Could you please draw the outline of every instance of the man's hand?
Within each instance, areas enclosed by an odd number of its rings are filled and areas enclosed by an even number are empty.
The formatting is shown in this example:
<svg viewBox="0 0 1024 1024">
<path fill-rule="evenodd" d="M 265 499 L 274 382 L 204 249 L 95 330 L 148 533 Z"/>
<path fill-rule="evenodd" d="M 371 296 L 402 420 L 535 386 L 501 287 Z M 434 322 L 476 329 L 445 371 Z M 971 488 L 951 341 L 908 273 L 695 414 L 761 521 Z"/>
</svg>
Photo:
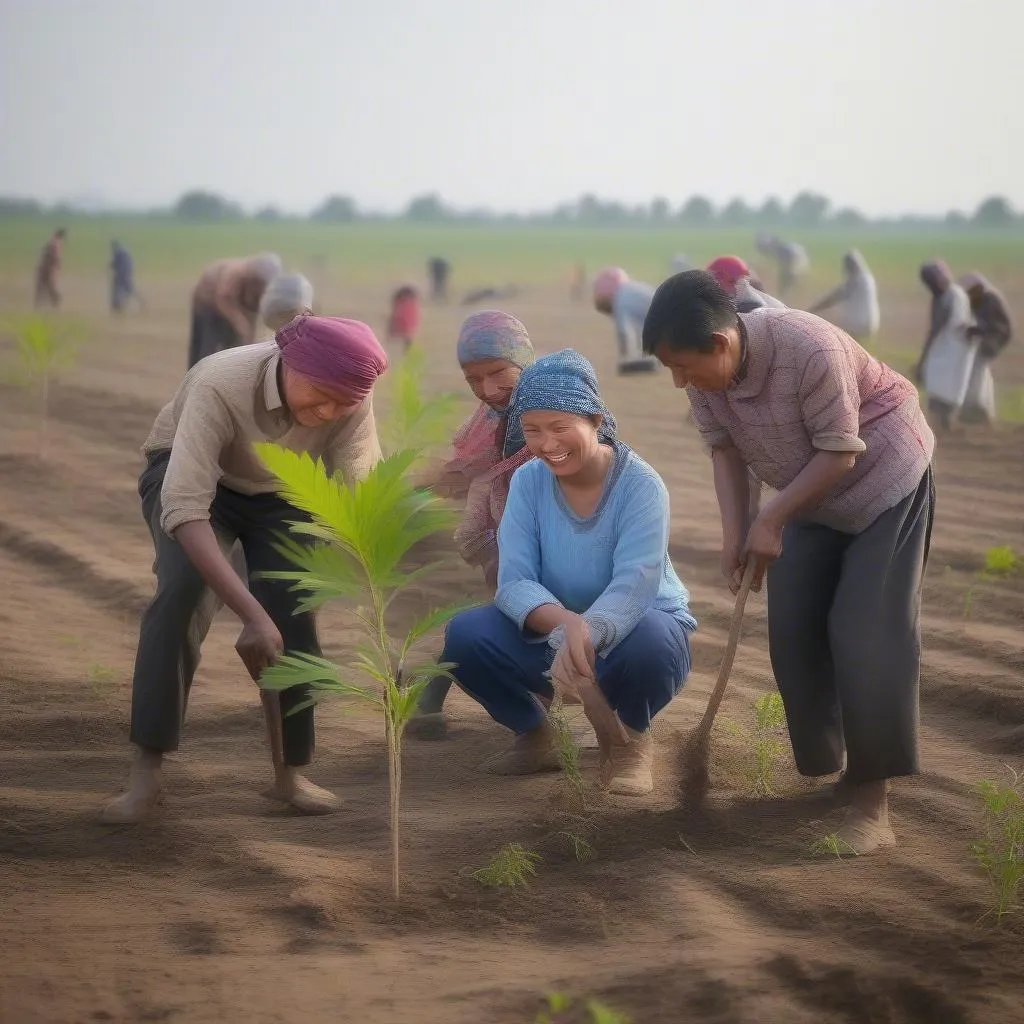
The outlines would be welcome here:
<svg viewBox="0 0 1024 1024">
<path fill-rule="evenodd" d="M 742 578 L 744 566 L 744 545 L 742 541 L 736 541 L 724 540 L 721 558 L 721 567 L 722 573 L 728 583 L 730 590 L 734 595 L 738 592 Z"/>
<path fill-rule="evenodd" d="M 754 559 L 756 566 L 750 589 L 758 593 L 761 589 L 764 575 L 768 566 L 782 555 L 782 525 L 765 513 L 761 513 L 753 523 L 748 533 L 742 559 L 744 565 L 748 559 Z M 733 576 L 730 586 L 734 593 L 738 591 L 742 575 L 742 565 L 737 568 L 738 576 Z"/>
<path fill-rule="evenodd" d="M 262 616 L 246 622 L 235 644 L 235 648 L 254 682 L 258 682 L 262 671 L 274 663 L 278 655 L 282 653 L 284 645 L 282 635 L 266 613 Z"/>
</svg>

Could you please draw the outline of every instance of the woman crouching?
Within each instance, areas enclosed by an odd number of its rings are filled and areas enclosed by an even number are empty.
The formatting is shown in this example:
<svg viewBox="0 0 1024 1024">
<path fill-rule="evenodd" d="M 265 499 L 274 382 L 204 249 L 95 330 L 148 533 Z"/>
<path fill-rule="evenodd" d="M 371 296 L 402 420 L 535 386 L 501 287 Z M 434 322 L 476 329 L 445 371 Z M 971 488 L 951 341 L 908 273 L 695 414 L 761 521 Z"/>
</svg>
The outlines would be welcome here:
<svg viewBox="0 0 1024 1024">
<path fill-rule="evenodd" d="M 453 673 L 462 689 L 517 736 L 509 752 L 485 766 L 498 774 L 525 774 L 559 768 L 553 730 L 542 704 L 554 695 L 549 677 L 570 675 L 597 687 L 626 730 L 627 745 L 609 745 L 597 723 L 606 788 L 614 794 L 641 795 L 653 789 L 650 721 L 679 691 L 690 669 L 689 636 L 697 626 L 688 609 L 688 594 L 668 559 L 669 499 L 659 475 L 617 438 L 616 423 L 601 400 L 593 367 L 576 352 L 567 348 L 524 369 L 510 407 L 506 451 L 523 442 L 535 458 L 516 471 L 498 531 L 499 567 L 495 603 L 460 614 L 449 624 L 442 660 L 457 664 Z"/>
</svg>

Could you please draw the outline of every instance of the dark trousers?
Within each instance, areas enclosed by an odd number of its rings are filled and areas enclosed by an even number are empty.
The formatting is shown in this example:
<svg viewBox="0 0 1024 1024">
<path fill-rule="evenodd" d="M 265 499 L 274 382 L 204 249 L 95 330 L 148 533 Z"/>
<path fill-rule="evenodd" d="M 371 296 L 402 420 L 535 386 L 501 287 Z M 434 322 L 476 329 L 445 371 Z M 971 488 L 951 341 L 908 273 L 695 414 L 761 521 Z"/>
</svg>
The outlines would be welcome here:
<svg viewBox="0 0 1024 1024">
<path fill-rule="evenodd" d="M 929 548 L 934 505 L 933 476 L 929 468 L 914 493 L 883 514 L 863 533 L 854 536 L 811 523 L 793 523 L 784 530 L 782 555 L 767 573 L 769 642 L 772 667 L 785 708 L 796 766 L 804 776 L 815 777 L 840 771 L 846 751 L 848 780 L 857 784 L 916 773 L 921 649 L 920 620 L 921 587 Z"/>
<path fill-rule="evenodd" d="M 234 327 L 222 316 L 214 310 L 204 307 L 193 307 L 192 314 L 188 364 L 189 370 L 201 359 L 216 352 L 239 345 L 240 339 Z"/>
<path fill-rule="evenodd" d="M 529 643 L 510 619 L 493 604 L 458 614 L 448 625 L 441 661 L 457 663 L 453 672 L 461 688 L 483 706 L 493 719 L 520 735 L 536 728 L 542 723 L 546 714 L 534 695 L 552 696 L 552 685 L 545 675 L 552 663 L 552 651 L 546 643 Z M 597 682 L 603 693 L 624 724 L 637 732 L 646 730 L 655 714 L 668 704 L 682 686 L 690 670 L 689 637 L 681 625 L 668 614 L 652 609 L 607 658 L 597 658 Z"/>
<path fill-rule="evenodd" d="M 161 493 L 169 452 L 152 457 L 138 482 L 142 508 L 155 545 L 157 586 L 155 595 L 143 616 L 133 679 L 131 741 L 138 746 L 157 751 L 177 750 L 191 684 L 200 659 L 200 649 L 220 603 L 178 543 L 160 529 Z M 256 573 L 293 569 L 292 565 L 272 547 L 276 534 L 287 531 L 286 522 L 305 518 L 303 514 L 275 494 L 248 496 L 219 487 L 211 509 L 211 522 L 223 550 L 227 553 L 237 539 L 243 548 L 251 592 L 274 621 L 283 638 L 285 651 L 321 655 L 313 613 L 295 614 L 297 599 L 286 582 L 255 578 Z M 296 767 L 310 763 L 314 747 L 314 724 L 312 707 L 290 716 L 288 712 L 308 697 L 308 688 L 301 686 L 280 692 L 285 763 Z"/>
<path fill-rule="evenodd" d="M 39 308 L 45 305 L 49 305 L 55 308 L 60 306 L 61 296 L 57 287 L 55 275 L 37 274 L 35 285 L 34 304 L 35 308 Z"/>
</svg>

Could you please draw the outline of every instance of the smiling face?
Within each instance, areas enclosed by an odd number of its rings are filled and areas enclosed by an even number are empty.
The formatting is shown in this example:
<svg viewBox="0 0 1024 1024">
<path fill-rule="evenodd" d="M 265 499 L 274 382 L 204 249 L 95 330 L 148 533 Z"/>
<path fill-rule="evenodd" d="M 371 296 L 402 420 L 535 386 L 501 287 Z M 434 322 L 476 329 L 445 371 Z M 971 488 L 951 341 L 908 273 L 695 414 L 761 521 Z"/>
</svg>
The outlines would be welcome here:
<svg viewBox="0 0 1024 1024">
<path fill-rule="evenodd" d="M 307 377 L 292 370 L 282 364 L 281 390 L 284 401 L 293 418 L 302 426 L 312 428 L 324 426 L 342 419 L 355 411 L 361 403 L 358 399 L 320 383 L 315 383 Z"/>
<path fill-rule="evenodd" d="M 708 391 L 722 391 L 729 387 L 739 367 L 742 350 L 738 328 L 731 328 L 723 332 L 712 334 L 709 352 L 690 348 L 674 350 L 663 344 L 658 346 L 655 353 L 660 362 L 671 370 L 675 388 L 691 386 Z"/>
<path fill-rule="evenodd" d="M 476 398 L 500 413 L 505 410 L 522 372 L 521 368 L 506 359 L 490 359 L 470 362 L 463 365 L 464 376 Z"/>
<path fill-rule="evenodd" d="M 571 477 L 586 469 L 595 458 L 599 458 L 600 446 L 598 430 L 603 418 L 598 415 L 587 417 L 558 411 L 534 410 L 522 413 L 521 422 L 525 443 L 531 454 L 543 461 L 556 476 L 562 478 Z"/>
</svg>

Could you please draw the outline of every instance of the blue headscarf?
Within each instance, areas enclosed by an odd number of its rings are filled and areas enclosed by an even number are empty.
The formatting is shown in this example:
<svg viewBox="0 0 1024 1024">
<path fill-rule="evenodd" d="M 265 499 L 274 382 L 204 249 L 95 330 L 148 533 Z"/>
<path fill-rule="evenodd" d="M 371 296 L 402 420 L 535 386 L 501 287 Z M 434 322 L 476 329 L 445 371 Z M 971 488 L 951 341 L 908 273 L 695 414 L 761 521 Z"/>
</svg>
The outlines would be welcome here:
<svg viewBox="0 0 1024 1024">
<path fill-rule="evenodd" d="M 523 370 L 509 405 L 508 414 L 508 427 L 503 454 L 506 459 L 525 445 L 521 423 L 522 413 L 538 410 L 564 412 L 586 417 L 596 415 L 604 417 L 597 433 L 602 441 L 609 442 L 617 439 L 617 424 L 601 398 L 596 374 L 591 363 L 573 349 L 565 349 L 543 357 Z"/>
</svg>

